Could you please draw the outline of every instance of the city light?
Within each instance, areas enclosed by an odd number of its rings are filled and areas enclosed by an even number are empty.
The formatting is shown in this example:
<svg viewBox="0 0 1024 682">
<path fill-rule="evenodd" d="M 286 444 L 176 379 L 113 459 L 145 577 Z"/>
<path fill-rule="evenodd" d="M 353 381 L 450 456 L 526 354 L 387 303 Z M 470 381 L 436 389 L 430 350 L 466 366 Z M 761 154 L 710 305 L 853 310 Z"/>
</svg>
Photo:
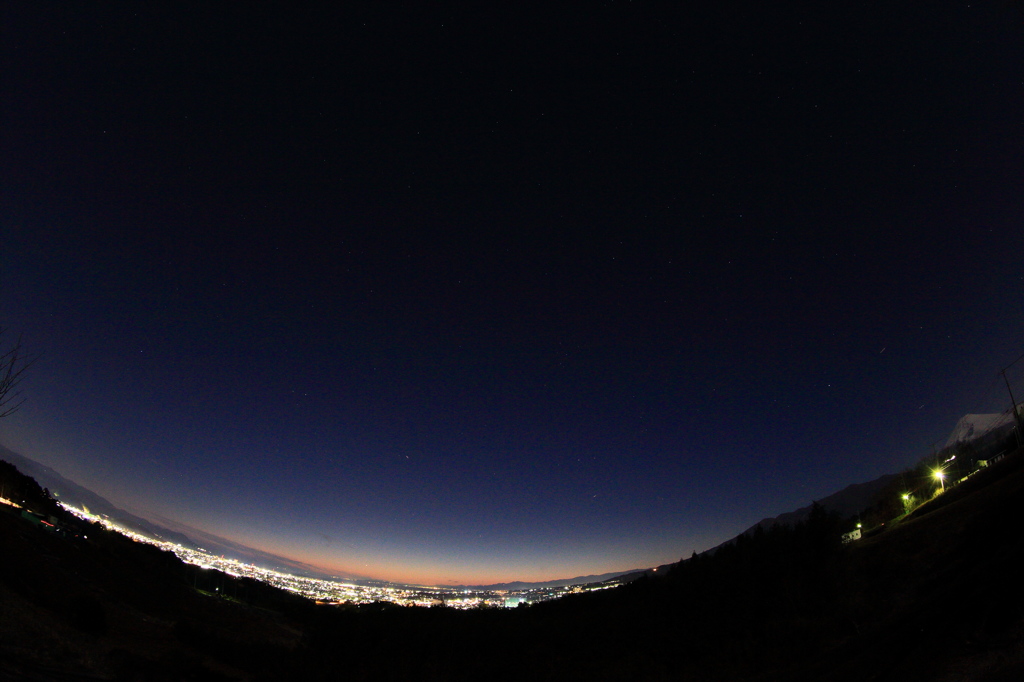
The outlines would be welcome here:
<svg viewBox="0 0 1024 682">
<path fill-rule="evenodd" d="M 444 606 L 459 609 L 512 607 L 555 599 L 570 593 L 608 589 L 617 586 L 617 582 L 499 591 L 383 584 L 364 585 L 346 581 L 295 575 L 264 568 L 199 549 L 193 549 L 167 541 L 154 539 L 118 525 L 104 517 L 61 503 L 64 509 L 81 519 L 100 524 L 106 529 L 117 532 L 139 542 L 156 546 L 163 550 L 172 552 L 183 562 L 202 570 L 214 569 L 237 578 L 248 577 L 300 595 L 322 604 L 365 604 L 379 602 L 387 602 L 405 606 Z"/>
</svg>

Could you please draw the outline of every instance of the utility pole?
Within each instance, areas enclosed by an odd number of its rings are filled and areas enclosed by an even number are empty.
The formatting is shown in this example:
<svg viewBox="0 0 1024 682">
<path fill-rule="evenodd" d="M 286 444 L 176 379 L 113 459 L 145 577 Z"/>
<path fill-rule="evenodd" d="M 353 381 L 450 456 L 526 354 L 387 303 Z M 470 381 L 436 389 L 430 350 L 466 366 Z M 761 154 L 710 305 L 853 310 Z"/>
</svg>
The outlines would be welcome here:
<svg viewBox="0 0 1024 682">
<path fill-rule="evenodd" d="M 1001 371 L 1011 399 L 1011 409 L 1012 409 L 1016 425 L 1016 437 L 1019 449 L 1024 446 L 1022 442 L 1022 428 L 1021 417 L 1017 409 L 1017 404 L 1013 395 L 1011 387 L 1006 374 L 1006 367 Z"/>
</svg>

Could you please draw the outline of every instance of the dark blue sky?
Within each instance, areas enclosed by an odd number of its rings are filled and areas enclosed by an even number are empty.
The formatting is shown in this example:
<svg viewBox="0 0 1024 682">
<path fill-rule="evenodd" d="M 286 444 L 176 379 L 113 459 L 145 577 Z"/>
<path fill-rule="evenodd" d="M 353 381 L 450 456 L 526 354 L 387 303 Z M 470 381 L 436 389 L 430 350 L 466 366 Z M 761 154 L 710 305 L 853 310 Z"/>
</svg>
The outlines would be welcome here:
<svg viewBox="0 0 1024 682">
<path fill-rule="evenodd" d="M 354 574 L 432 582 L 554 578 L 660 564 L 715 545 L 758 520 L 913 463 L 965 413 L 1006 408 L 995 374 L 1024 352 L 1021 252 L 1024 211 L 1024 15 L 1013 4 L 944 2 L 925 9 L 903 2 L 761 4 L 743 0 L 696 8 L 620 2 L 540 9 L 342 2 L 300 11 L 279 7 L 42 3 L 4 9 L 0 321 L 41 357 L 23 386 L 29 403 L 0 426 L 5 443 L 130 507 L 147 509 L 252 545 Z"/>
</svg>

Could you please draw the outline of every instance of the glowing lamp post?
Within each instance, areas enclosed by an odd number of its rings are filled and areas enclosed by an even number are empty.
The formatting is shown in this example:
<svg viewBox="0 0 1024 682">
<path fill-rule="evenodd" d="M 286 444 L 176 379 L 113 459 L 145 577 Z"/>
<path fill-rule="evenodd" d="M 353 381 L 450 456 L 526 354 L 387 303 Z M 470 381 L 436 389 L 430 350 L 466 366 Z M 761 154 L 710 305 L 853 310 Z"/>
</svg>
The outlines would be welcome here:
<svg viewBox="0 0 1024 682">
<path fill-rule="evenodd" d="M 934 477 L 940 482 L 942 492 L 944 492 L 944 481 L 945 475 L 943 471 L 939 470 L 933 472 Z"/>
</svg>

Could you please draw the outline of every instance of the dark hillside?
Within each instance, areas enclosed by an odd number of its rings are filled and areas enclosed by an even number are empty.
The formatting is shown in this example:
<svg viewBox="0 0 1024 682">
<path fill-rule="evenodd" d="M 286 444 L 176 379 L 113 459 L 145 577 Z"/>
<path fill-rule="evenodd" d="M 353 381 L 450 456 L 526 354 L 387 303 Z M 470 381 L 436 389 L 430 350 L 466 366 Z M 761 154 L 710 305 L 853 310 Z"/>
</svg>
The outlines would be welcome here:
<svg viewBox="0 0 1024 682">
<path fill-rule="evenodd" d="M 22 473 L 32 477 L 46 487 L 56 499 L 68 505 L 80 508 L 88 508 L 93 514 L 104 515 L 113 520 L 120 526 L 125 527 L 152 538 L 164 539 L 189 547 L 194 546 L 194 542 L 183 534 L 157 525 L 117 507 L 98 494 L 66 478 L 51 468 L 0 445 L 0 460 L 14 465 Z"/>
<path fill-rule="evenodd" d="M 0 584 L 2 679 L 498 679 L 889 680 L 1017 680 L 1024 671 L 1024 598 L 1014 582 L 1024 559 L 1024 538 L 1016 527 L 1024 492 L 1024 471 L 1018 454 L 953 489 L 879 535 L 845 547 L 838 542 L 844 519 L 817 506 L 803 523 L 757 530 L 715 553 L 681 562 L 664 576 L 643 578 L 622 588 L 511 610 L 460 611 L 387 606 L 323 607 L 266 586 L 184 566 L 173 556 L 89 527 L 88 539 L 54 533 L 8 512 L 0 513 Z"/>
<path fill-rule="evenodd" d="M 0 460 L 0 498 L 5 498 L 28 509 L 47 515 L 62 514 L 59 507 L 51 497 L 48 491 L 43 488 L 33 479 L 23 475 L 15 466 L 6 461 Z"/>
<path fill-rule="evenodd" d="M 314 606 L 307 601 L 253 581 L 243 581 L 183 564 L 172 554 L 130 540 L 120 535 L 64 514 L 55 528 L 29 521 L 16 508 L 0 506 L 0 679 L 62 680 L 67 679 L 219 679 L 247 677 L 234 667 L 234 659 L 246 658 L 244 669 L 253 669 L 256 663 L 270 671 L 299 640 L 299 632 L 282 612 L 309 610 Z M 234 595 L 252 604 L 275 606 L 278 612 L 242 604 Z M 213 658 L 207 652 L 213 644 L 221 648 Z"/>
</svg>

